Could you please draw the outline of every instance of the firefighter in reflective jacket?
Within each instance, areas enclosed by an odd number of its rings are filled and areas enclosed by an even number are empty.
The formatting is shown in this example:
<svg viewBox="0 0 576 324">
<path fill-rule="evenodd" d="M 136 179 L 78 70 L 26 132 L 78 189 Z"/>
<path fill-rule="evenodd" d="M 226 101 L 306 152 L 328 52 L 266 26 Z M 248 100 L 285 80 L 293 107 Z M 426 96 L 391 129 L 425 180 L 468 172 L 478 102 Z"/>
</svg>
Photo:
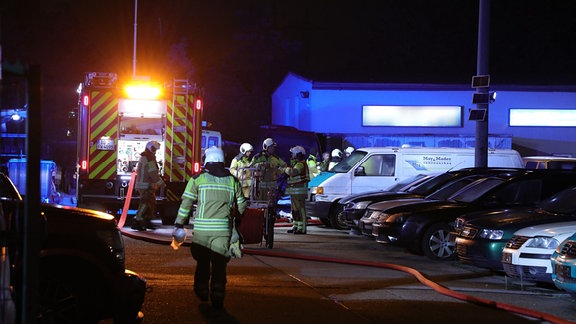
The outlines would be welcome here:
<svg viewBox="0 0 576 324">
<path fill-rule="evenodd" d="M 240 147 L 240 152 L 237 156 L 232 159 L 229 169 L 231 174 L 237 178 L 240 182 L 244 196 L 247 198 L 253 198 L 250 194 L 252 182 L 252 170 L 249 168 L 252 166 L 252 162 L 251 155 L 253 151 L 253 146 L 248 143 L 243 143 Z"/>
<path fill-rule="evenodd" d="M 155 227 L 150 221 L 155 217 L 156 211 L 156 190 L 166 187 L 164 180 L 160 177 L 158 165 L 155 153 L 160 147 L 160 143 L 156 141 L 151 141 L 146 144 L 145 152 L 142 152 L 137 166 L 135 186 L 139 193 L 140 197 L 138 209 L 133 221 L 132 229 L 145 232 L 146 228 L 155 229 Z"/>
<path fill-rule="evenodd" d="M 315 177 L 320 173 L 320 169 L 318 165 L 319 163 L 317 162 L 316 155 L 310 153 L 307 159 L 307 164 L 309 172 L 309 179 L 313 179 Z"/>
<path fill-rule="evenodd" d="M 308 167 L 306 160 L 306 156 L 305 149 L 301 146 L 296 146 L 290 149 L 294 163 L 289 167 L 283 169 L 283 172 L 289 176 L 286 190 L 286 194 L 290 195 L 291 205 L 291 210 L 293 221 L 293 225 L 292 229 L 288 230 L 288 233 L 301 234 L 306 234 L 307 228 L 307 223 L 305 206 L 305 202 L 307 195 L 309 178 Z"/>
<path fill-rule="evenodd" d="M 178 211 L 173 236 L 188 223 L 193 204 L 198 203 L 194 217 L 194 227 L 191 248 L 191 254 L 197 263 L 194 276 L 194 292 L 201 301 L 207 301 L 209 297 L 213 307 L 218 309 L 223 307 L 226 284 L 226 268 L 231 256 L 230 250 L 233 222 L 232 211 L 235 205 L 240 215 L 244 213 L 247 203 L 237 179 L 230 174 L 229 170 L 225 168 L 223 151 L 215 146 L 205 150 L 205 171 L 195 176 L 190 179 L 182 196 L 182 202 Z"/>
<path fill-rule="evenodd" d="M 268 201 L 269 213 L 275 213 L 278 198 L 278 181 L 279 177 L 282 173 L 280 169 L 287 166 L 283 160 L 275 154 L 277 143 L 271 138 L 267 138 L 263 141 L 262 148 L 264 149 L 253 157 L 253 164 L 256 169 L 254 177 L 259 177 L 258 200 Z"/>
</svg>

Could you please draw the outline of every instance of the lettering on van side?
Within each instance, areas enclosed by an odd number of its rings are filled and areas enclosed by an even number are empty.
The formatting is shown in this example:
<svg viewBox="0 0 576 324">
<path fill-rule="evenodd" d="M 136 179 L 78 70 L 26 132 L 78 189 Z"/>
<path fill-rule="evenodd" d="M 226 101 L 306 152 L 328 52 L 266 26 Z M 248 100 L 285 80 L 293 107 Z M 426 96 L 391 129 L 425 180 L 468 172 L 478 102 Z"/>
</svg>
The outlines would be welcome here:
<svg viewBox="0 0 576 324">
<path fill-rule="evenodd" d="M 436 156 L 437 157 L 431 156 L 423 156 L 422 158 L 422 162 L 419 162 L 415 160 L 407 160 L 406 162 L 408 163 L 417 170 L 428 170 L 427 165 L 429 166 L 434 165 L 434 166 L 443 165 L 451 165 L 452 163 L 452 158 L 450 157 Z"/>
</svg>

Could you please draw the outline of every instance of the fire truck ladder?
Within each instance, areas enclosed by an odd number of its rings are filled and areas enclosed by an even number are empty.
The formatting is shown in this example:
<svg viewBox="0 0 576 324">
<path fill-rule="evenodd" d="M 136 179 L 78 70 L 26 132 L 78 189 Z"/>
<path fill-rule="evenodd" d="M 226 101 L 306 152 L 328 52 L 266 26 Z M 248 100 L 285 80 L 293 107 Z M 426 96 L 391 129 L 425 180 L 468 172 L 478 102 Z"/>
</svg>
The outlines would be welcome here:
<svg viewBox="0 0 576 324">
<path fill-rule="evenodd" d="M 173 107 L 172 111 L 173 131 L 173 135 L 171 139 L 172 150 L 171 151 L 171 163 L 172 171 L 170 174 L 170 181 L 175 182 L 179 181 L 182 182 L 186 181 L 186 170 L 187 158 L 186 158 L 188 139 L 187 125 L 190 123 L 189 116 L 188 98 L 190 86 L 188 80 L 184 79 L 174 79 L 172 86 L 173 94 L 172 103 Z"/>
</svg>

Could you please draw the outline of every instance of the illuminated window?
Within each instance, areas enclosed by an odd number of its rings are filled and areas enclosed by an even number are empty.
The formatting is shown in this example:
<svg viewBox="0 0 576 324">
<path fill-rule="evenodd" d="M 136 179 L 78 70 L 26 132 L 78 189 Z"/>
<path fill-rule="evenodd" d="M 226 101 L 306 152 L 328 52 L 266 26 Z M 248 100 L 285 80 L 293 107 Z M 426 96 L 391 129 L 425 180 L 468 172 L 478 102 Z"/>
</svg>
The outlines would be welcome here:
<svg viewBox="0 0 576 324">
<path fill-rule="evenodd" d="M 362 112 L 362 126 L 385 126 L 408 127 L 462 127 L 462 106 L 394 106 L 364 105 Z"/>
<path fill-rule="evenodd" d="M 511 108 L 509 111 L 509 126 L 543 126 L 566 127 L 572 127 L 576 126 L 576 109 L 523 109 Z"/>
</svg>

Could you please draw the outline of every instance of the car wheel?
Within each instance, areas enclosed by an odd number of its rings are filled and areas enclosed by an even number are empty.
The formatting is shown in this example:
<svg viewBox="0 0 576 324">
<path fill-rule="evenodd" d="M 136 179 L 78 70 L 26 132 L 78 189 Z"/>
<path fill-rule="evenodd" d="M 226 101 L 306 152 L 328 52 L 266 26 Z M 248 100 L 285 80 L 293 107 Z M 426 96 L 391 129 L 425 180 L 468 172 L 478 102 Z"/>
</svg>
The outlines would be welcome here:
<svg viewBox="0 0 576 324">
<path fill-rule="evenodd" d="M 456 256 L 455 251 L 455 242 L 450 239 L 450 228 L 447 224 L 437 223 L 431 225 L 425 232 L 422 238 L 421 248 L 423 253 L 429 258 L 433 260 L 438 260 L 442 261 L 447 260 L 454 260 Z"/>
<path fill-rule="evenodd" d="M 330 220 L 330 224 L 332 228 L 340 230 L 348 230 L 349 226 L 345 223 L 341 217 L 338 216 L 343 212 L 343 207 L 341 204 L 337 204 L 331 208 L 329 216 Z"/>
<path fill-rule="evenodd" d="M 91 275 L 75 269 L 66 269 L 66 263 L 61 261 L 63 266 L 54 266 L 55 263 L 43 264 L 39 269 L 38 296 L 38 313 L 37 317 L 38 323 L 98 323 L 99 317 L 99 310 L 95 309 L 99 296 L 104 296 L 97 287 L 100 285 Z"/>
</svg>

